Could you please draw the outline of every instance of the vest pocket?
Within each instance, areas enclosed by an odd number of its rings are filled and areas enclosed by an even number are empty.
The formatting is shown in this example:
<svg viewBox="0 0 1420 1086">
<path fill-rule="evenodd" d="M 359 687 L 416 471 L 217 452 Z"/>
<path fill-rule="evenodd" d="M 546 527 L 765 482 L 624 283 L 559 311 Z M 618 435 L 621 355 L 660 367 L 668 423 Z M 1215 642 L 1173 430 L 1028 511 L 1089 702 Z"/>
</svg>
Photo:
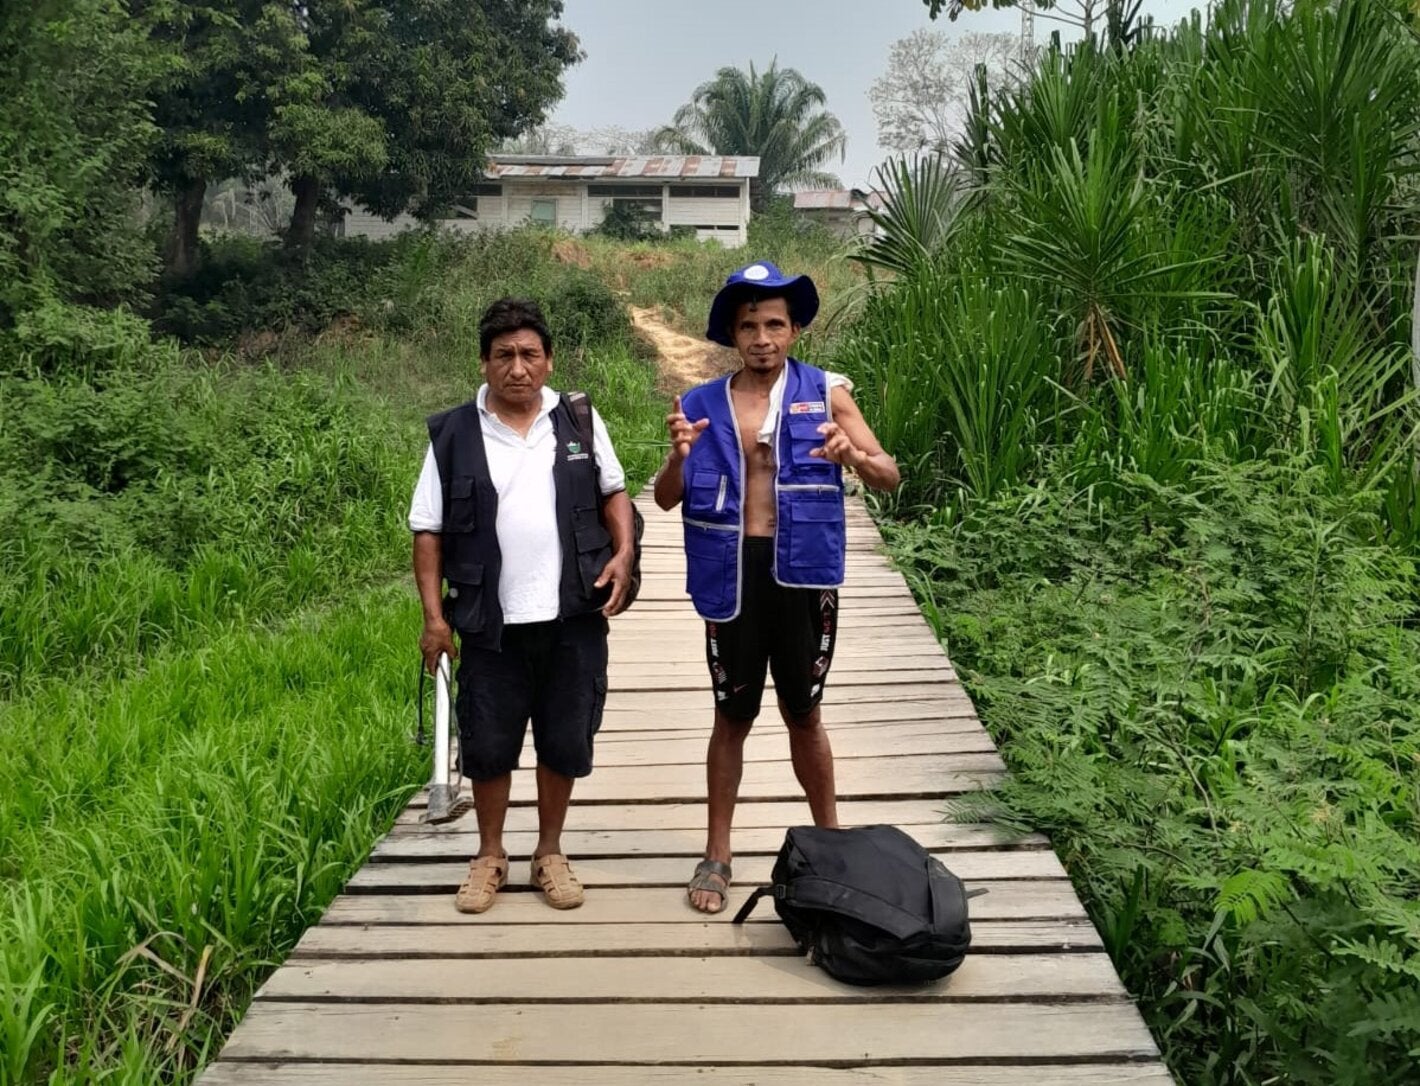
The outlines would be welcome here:
<svg viewBox="0 0 1420 1086">
<path fill-rule="evenodd" d="M 445 606 L 446 619 L 454 629 L 462 631 L 480 631 L 485 621 L 483 602 L 484 565 L 472 562 L 456 559 L 445 562 L 444 576 L 448 584 Z"/>
<path fill-rule="evenodd" d="M 726 615 L 734 609 L 737 592 L 737 575 L 736 560 L 738 556 L 739 534 L 736 528 L 720 529 L 685 523 L 684 534 L 687 563 L 687 589 L 698 609 Z"/>
<path fill-rule="evenodd" d="M 836 490 L 830 491 L 797 491 L 788 503 L 788 538 L 787 557 L 781 550 L 779 578 L 782 583 L 816 586 L 836 585 L 842 582 L 846 539 L 846 526 L 841 493 Z"/>
<path fill-rule="evenodd" d="M 716 472 L 694 472 L 690 478 L 685 495 L 686 512 L 693 516 L 719 513 L 723 511 L 728 496 L 729 476 Z"/>
<path fill-rule="evenodd" d="M 827 420 L 822 417 L 790 416 L 783 421 L 787 433 L 790 457 L 789 469 L 795 479 L 814 478 L 827 474 L 831 475 L 836 465 L 824 458 L 811 456 L 811 450 L 822 447 L 825 439 L 824 435 L 818 432 L 818 427 Z"/>
<path fill-rule="evenodd" d="M 476 479 L 471 476 L 459 476 L 451 480 L 449 490 L 449 507 L 445 512 L 444 531 L 465 533 L 474 531 L 476 524 Z"/>
<path fill-rule="evenodd" d="M 611 536 L 607 529 L 598 521 L 574 528 L 574 540 L 577 552 L 577 565 L 584 595 L 591 597 L 595 591 L 593 587 L 611 556 Z M 596 603 L 599 607 L 610 594 L 610 585 L 597 595 Z M 574 514 L 581 520 L 582 513 Z"/>
</svg>

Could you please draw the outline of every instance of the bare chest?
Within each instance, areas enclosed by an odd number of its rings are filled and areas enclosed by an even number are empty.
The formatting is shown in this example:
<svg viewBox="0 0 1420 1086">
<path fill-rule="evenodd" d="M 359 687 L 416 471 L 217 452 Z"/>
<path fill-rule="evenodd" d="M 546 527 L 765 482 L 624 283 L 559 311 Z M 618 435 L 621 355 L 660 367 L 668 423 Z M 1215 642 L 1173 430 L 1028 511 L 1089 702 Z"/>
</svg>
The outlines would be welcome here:
<svg viewBox="0 0 1420 1086">
<path fill-rule="evenodd" d="M 775 466 L 775 457 L 772 445 L 759 442 L 759 434 L 767 416 L 769 404 L 768 396 L 736 392 L 732 393 L 738 434 L 745 460 L 746 470 L 751 477 L 773 473 Z"/>
</svg>

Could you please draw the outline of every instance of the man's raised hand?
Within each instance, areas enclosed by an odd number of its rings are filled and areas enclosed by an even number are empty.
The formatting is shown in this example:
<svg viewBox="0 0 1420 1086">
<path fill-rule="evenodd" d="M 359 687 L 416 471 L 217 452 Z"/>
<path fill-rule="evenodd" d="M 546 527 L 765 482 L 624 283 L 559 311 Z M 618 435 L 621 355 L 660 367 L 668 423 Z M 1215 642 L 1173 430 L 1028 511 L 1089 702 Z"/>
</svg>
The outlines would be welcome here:
<svg viewBox="0 0 1420 1086">
<path fill-rule="evenodd" d="M 674 399 L 672 412 L 665 417 L 670 438 L 672 455 L 679 460 L 684 460 L 701 434 L 709 425 L 710 420 L 707 418 L 691 423 L 683 413 L 681 398 L 678 394 Z"/>
<path fill-rule="evenodd" d="M 818 432 L 824 436 L 824 445 L 810 450 L 810 455 L 844 466 L 857 468 L 867 458 L 867 454 L 856 447 L 838 423 L 828 422 L 818 426 Z"/>
</svg>

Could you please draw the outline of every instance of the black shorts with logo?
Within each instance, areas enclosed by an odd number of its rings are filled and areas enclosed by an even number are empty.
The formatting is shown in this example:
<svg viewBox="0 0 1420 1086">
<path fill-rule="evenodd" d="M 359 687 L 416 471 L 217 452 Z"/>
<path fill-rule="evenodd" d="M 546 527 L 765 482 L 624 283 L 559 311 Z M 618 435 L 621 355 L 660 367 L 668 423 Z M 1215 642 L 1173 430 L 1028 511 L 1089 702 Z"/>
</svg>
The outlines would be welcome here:
<svg viewBox="0 0 1420 1086">
<path fill-rule="evenodd" d="M 460 772 L 475 781 L 499 777 L 517 768 L 528 724 L 531 719 L 537 761 L 557 773 L 576 778 L 591 773 L 593 740 L 601 724 L 607 688 L 607 621 L 599 612 L 560 620 L 504 626 L 501 652 L 466 645 L 460 650 L 456 710 L 460 736 Z"/>
<path fill-rule="evenodd" d="M 717 709 L 733 719 L 750 720 L 759 715 L 767 670 L 773 677 L 775 691 L 789 713 L 799 717 L 811 711 L 821 700 L 834 649 L 838 611 L 838 591 L 778 586 L 773 577 L 774 540 L 761 537 L 746 537 L 742 553 L 740 614 L 730 622 L 706 622 L 706 652 Z"/>
</svg>

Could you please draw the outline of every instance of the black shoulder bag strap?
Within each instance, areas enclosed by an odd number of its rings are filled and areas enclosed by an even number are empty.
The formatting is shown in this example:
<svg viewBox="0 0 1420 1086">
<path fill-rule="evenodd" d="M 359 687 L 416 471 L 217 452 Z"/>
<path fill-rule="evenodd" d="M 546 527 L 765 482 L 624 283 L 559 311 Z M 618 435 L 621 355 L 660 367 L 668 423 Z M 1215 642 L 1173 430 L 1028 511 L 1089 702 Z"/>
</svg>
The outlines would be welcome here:
<svg viewBox="0 0 1420 1086">
<path fill-rule="evenodd" d="M 596 463 L 595 439 L 591 401 L 586 391 L 573 391 L 564 394 L 571 408 L 576 421 L 579 434 L 584 440 L 588 451 Z"/>
</svg>

